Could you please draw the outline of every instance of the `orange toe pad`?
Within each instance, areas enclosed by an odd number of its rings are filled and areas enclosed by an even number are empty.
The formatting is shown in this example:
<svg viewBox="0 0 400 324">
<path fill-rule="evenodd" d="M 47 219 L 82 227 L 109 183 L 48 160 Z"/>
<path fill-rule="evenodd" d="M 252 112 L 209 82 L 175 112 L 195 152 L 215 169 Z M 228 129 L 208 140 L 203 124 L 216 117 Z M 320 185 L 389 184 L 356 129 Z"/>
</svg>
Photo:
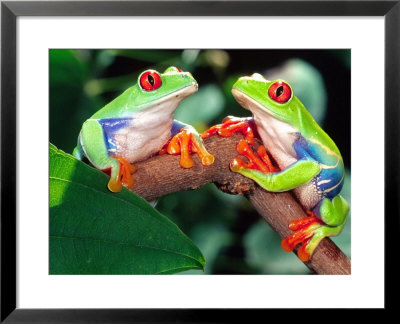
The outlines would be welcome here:
<svg viewBox="0 0 400 324">
<path fill-rule="evenodd" d="M 193 167 L 194 163 L 190 156 L 191 151 L 192 152 L 196 153 L 199 157 L 203 165 L 207 166 L 213 164 L 214 160 L 214 156 L 209 153 L 205 148 L 202 142 L 200 137 L 187 129 L 184 128 L 172 138 L 168 144 L 166 149 L 167 153 L 172 154 L 179 154 L 179 152 L 181 156 L 180 163 L 181 167 L 185 168 L 189 168 Z"/>
</svg>

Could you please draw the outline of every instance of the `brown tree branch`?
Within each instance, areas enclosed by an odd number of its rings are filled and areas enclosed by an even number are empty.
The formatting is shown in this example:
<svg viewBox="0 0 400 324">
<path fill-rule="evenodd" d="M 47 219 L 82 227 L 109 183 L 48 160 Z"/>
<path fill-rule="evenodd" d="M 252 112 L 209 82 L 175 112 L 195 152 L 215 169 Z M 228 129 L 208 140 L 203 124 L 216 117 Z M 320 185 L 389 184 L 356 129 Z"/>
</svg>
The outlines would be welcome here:
<svg viewBox="0 0 400 324">
<path fill-rule="evenodd" d="M 207 150 L 216 157 L 213 165 L 206 167 L 202 166 L 198 157 L 192 154 L 195 164 L 191 169 L 184 169 L 179 167 L 179 156 L 166 155 L 156 156 L 137 164 L 137 171 L 133 176 L 135 183 L 133 191 L 149 201 L 170 193 L 186 190 L 197 189 L 210 182 L 215 183 L 220 190 L 232 194 L 242 194 L 247 197 L 262 217 L 281 237 L 285 237 L 292 233 L 288 227 L 289 222 L 297 218 L 306 217 L 307 215 L 291 193 L 270 193 L 260 187 L 251 180 L 238 174 L 231 172 L 229 168 L 230 161 L 238 155 L 235 148 L 239 140 L 244 138 L 238 134 L 228 138 L 222 138 L 218 136 L 212 136 L 204 141 Z M 325 238 L 316 249 L 311 260 L 304 264 L 317 274 L 351 274 L 351 262 L 343 253 L 329 238 Z"/>
</svg>

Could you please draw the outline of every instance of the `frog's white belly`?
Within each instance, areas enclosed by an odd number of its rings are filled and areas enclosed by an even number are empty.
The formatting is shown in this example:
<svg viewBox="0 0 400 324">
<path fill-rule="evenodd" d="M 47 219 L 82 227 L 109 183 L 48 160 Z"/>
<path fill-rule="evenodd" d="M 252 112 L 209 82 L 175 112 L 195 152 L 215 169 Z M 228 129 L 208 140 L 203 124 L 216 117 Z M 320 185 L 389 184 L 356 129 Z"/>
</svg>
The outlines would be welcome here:
<svg viewBox="0 0 400 324">
<path fill-rule="evenodd" d="M 264 145 L 276 161 L 282 170 L 297 161 L 296 154 L 292 145 L 296 137 L 296 130 L 288 124 L 284 123 L 273 117 L 267 118 L 258 114 L 254 114 L 253 117 L 259 134 Z"/>
<path fill-rule="evenodd" d="M 162 102 L 151 108 L 136 112 L 133 116 L 129 125 L 119 130 L 112 135 L 115 147 L 109 150 L 111 155 L 120 156 L 132 163 L 144 160 L 159 152 L 171 137 L 171 130 L 174 120 L 173 114 L 182 97 L 177 95 L 175 98 L 165 102 Z"/>
<path fill-rule="evenodd" d="M 173 117 L 162 122 L 156 127 L 152 127 L 143 123 L 140 119 L 135 119 L 132 121 L 132 125 L 114 134 L 114 140 L 116 144 L 116 149 L 111 152 L 113 155 L 120 156 L 132 163 L 144 160 L 159 152 L 168 141 L 171 135 L 171 129 L 173 121 Z"/>
<path fill-rule="evenodd" d="M 253 116 L 259 134 L 265 147 L 276 161 L 282 171 L 294 163 L 298 160 L 296 153 L 293 148 L 293 144 L 298 136 L 298 131 L 288 124 L 281 121 L 264 111 L 260 112 L 257 111 Z M 302 205 L 307 209 L 311 210 L 322 198 L 315 185 L 314 178 L 307 183 L 292 190 Z"/>
</svg>

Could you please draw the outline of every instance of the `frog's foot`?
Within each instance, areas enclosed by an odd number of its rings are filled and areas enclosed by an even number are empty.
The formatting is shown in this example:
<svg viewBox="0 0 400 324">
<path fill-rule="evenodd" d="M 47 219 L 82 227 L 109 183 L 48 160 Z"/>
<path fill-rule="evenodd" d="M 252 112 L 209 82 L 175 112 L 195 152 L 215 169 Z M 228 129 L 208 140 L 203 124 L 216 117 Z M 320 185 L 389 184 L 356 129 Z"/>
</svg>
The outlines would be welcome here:
<svg viewBox="0 0 400 324">
<path fill-rule="evenodd" d="M 283 239 L 281 244 L 283 249 L 288 252 L 292 251 L 296 245 L 302 243 L 302 244 L 297 253 L 299 258 L 304 262 L 310 259 L 315 249 L 323 238 L 333 236 L 339 235 L 346 223 L 349 207 L 346 201 L 339 195 L 331 199 L 325 198 L 314 208 L 314 212 L 308 212 L 309 217 L 307 217 L 292 221 L 289 225 L 289 228 L 295 232 L 287 238 Z M 318 215 L 319 217 L 316 216 L 315 211 Z"/>
<path fill-rule="evenodd" d="M 191 130 L 192 129 L 184 128 L 172 138 L 168 144 L 166 150 L 168 154 L 179 154 L 179 152 L 181 156 L 180 163 L 181 167 L 186 168 L 191 168 L 194 164 L 194 163 L 190 156 L 191 152 L 197 153 L 203 165 L 206 166 L 213 164 L 214 160 L 214 156 L 209 153 L 204 146 L 201 138 L 196 132 Z"/>
<path fill-rule="evenodd" d="M 289 224 L 289 228 L 295 232 L 282 240 L 281 243 L 282 249 L 287 252 L 291 252 L 299 243 L 301 246 L 297 252 L 299 259 L 304 262 L 308 261 L 310 259 L 313 252 L 320 241 L 324 237 L 321 237 L 322 232 L 321 231 L 324 227 L 323 225 L 324 223 L 314 215 L 312 216 L 306 217 L 294 220 Z"/>
<path fill-rule="evenodd" d="M 120 192 L 122 188 L 122 185 L 130 189 L 133 187 L 134 183 L 133 179 L 130 175 L 136 172 L 136 166 L 132 165 L 127 161 L 124 158 L 116 156 L 111 157 L 115 159 L 119 162 L 119 170 L 116 178 L 111 177 L 108 183 L 108 187 L 110 191 L 115 192 Z"/>
<path fill-rule="evenodd" d="M 207 138 L 215 134 L 217 134 L 223 137 L 228 137 L 232 136 L 236 132 L 240 132 L 244 135 L 247 142 L 254 145 L 254 138 L 256 133 L 254 123 L 251 118 L 241 118 L 229 116 L 223 120 L 222 124 L 220 124 L 213 126 L 200 135 L 203 138 Z"/>
<path fill-rule="evenodd" d="M 274 166 L 264 146 L 262 145 L 260 145 L 257 149 L 257 153 L 265 164 L 267 165 L 271 173 L 272 172 L 279 172 L 280 170 L 278 167 Z"/>
<path fill-rule="evenodd" d="M 261 171 L 267 173 L 279 171 L 272 163 L 266 151 L 264 146 L 259 146 L 257 149 L 257 154 L 253 151 L 249 144 L 246 140 L 241 140 L 236 147 L 237 152 L 247 158 L 248 162 L 246 163 L 239 157 L 232 160 L 230 164 L 230 167 L 233 172 L 239 172 L 243 168 Z"/>
</svg>

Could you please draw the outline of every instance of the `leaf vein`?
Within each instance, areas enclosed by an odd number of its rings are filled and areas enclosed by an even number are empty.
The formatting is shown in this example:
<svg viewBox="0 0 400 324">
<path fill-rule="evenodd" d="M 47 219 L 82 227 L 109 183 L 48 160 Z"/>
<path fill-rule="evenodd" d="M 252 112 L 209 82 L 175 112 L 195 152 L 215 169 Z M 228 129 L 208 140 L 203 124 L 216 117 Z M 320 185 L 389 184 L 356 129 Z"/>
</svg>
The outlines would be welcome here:
<svg viewBox="0 0 400 324">
<path fill-rule="evenodd" d="M 155 247 L 143 245 L 133 244 L 134 243 L 121 242 L 105 240 L 89 238 L 74 237 L 62 236 L 54 235 L 50 235 L 51 238 L 62 239 L 76 240 L 87 241 L 100 242 L 110 244 L 114 244 L 132 246 L 140 248 L 146 248 L 151 249 L 158 250 L 174 254 L 183 256 L 193 260 L 201 265 L 201 262 L 198 260 L 189 255 L 182 253 L 180 253 L 177 251 Z"/>
</svg>

